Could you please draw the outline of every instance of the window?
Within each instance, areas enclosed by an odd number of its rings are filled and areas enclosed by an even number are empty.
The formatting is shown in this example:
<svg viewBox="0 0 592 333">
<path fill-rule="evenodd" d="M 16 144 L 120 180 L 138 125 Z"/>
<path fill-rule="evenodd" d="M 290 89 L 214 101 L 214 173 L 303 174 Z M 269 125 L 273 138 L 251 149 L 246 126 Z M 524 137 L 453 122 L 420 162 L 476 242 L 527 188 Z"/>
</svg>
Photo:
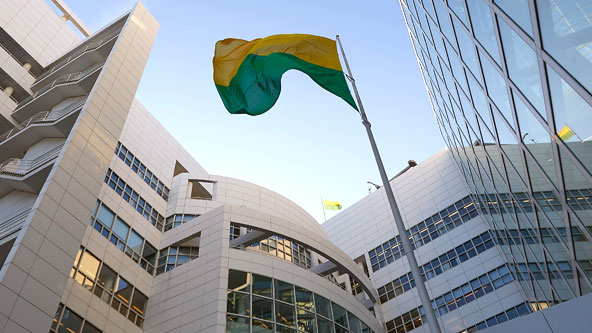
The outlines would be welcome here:
<svg viewBox="0 0 592 333">
<path fill-rule="evenodd" d="M 124 221 L 113 213 L 104 203 L 97 201 L 95 213 L 90 220 L 91 225 L 114 245 L 117 246 L 120 250 L 125 252 L 127 256 L 137 263 L 150 274 L 154 274 L 154 269 L 156 258 L 156 250 L 151 244 L 146 241 Z M 104 221 L 111 221 L 107 228 Z"/>
<path fill-rule="evenodd" d="M 114 172 L 110 169 L 108 169 L 104 182 L 108 184 L 113 189 L 140 214 L 160 231 L 163 231 L 164 223 L 164 217 L 160 214 L 142 197 L 127 184 Z"/>
<path fill-rule="evenodd" d="M 144 318 L 144 313 L 148 298 L 116 273 L 113 269 L 102 263 L 93 255 L 82 247 L 78 253 L 70 276 L 77 282 L 108 304 L 114 309 L 138 326 L 142 329 Z M 92 328 L 88 328 L 87 332 L 94 332 Z M 58 329 L 57 332 L 63 332 Z"/>
<path fill-rule="evenodd" d="M 156 271 L 156 275 L 159 275 L 196 258 L 199 256 L 199 247 L 187 246 L 171 246 L 160 251 L 160 254 L 158 259 Z"/>
<path fill-rule="evenodd" d="M 230 269 L 228 277 L 227 304 L 227 323 L 226 332 L 275 332 L 287 332 L 294 333 L 298 332 L 335 333 L 339 332 L 372 333 L 371 329 L 356 316 L 335 303 L 307 289 L 265 276 Z M 337 320 L 333 321 L 332 311 L 336 313 Z"/>
<path fill-rule="evenodd" d="M 101 333 L 102 331 L 97 328 L 93 325 L 75 313 L 71 310 L 60 303 L 56 311 L 50 330 L 50 332 L 67 333 L 77 332 L 86 333 Z"/>
<path fill-rule="evenodd" d="M 115 150 L 115 154 L 141 178 L 160 196 L 167 202 L 170 189 L 164 185 L 151 171 L 146 168 L 144 164 L 139 161 L 125 146 L 118 142 Z"/>
</svg>

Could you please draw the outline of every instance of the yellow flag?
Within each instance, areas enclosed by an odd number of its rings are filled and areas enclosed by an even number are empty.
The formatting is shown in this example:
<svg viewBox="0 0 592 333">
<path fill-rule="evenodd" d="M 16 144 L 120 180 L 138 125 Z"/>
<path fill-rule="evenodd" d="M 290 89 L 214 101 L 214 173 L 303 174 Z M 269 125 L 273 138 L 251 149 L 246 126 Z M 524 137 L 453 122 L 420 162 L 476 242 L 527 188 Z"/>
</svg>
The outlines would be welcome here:
<svg viewBox="0 0 592 333">
<path fill-rule="evenodd" d="M 341 210 L 342 208 L 342 206 L 339 201 L 337 201 L 323 200 L 324 208 L 327 210 Z"/>
<path fill-rule="evenodd" d="M 566 125 L 559 131 L 558 136 L 564 141 L 566 141 L 574 135 L 574 133 L 569 126 Z"/>
</svg>

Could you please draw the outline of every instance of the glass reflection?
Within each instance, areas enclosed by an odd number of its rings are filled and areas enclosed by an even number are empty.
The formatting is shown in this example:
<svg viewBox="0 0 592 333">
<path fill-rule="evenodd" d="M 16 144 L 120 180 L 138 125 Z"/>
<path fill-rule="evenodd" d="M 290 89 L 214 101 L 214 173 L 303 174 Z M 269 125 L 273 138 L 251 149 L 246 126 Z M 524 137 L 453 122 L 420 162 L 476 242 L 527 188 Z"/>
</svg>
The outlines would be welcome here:
<svg viewBox="0 0 592 333">
<path fill-rule="evenodd" d="M 592 0 L 539 0 L 537 4 L 544 49 L 548 52 L 573 76 L 590 92 L 592 92 L 592 48 L 592 33 L 589 32 L 592 27 Z"/>
<path fill-rule="evenodd" d="M 517 24 L 526 32 L 532 37 L 533 33 L 532 28 L 530 17 L 530 13 L 528 5 L 528 0 L 494 0 L 495 3 Z"/>
<path fill-rule="evenodd" d="M 543 117 L 546 117 L 543 99 L 539 68 L 538 67 L 537 57 L 533 49 L 525 42 L 510 28 L 503 21 L 498 19 L 506 61 L 510 78 L 518 87 Z"/>
<path fill-rule="evenodd" d="M 493 23 L 490 7 L 481 0 L 472 0 L 467 2 L 474 33 L 476 37 L 482 45 L 498 64 L 500 63 L 499 53 Z"/>
</svg>

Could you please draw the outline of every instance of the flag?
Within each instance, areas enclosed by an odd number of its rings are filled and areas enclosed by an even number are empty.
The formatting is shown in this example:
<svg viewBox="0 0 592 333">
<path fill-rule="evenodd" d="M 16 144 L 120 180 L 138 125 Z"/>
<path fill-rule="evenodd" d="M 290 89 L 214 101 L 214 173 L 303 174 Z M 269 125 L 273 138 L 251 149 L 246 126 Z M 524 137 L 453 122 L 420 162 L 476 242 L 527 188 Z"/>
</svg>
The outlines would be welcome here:
<svg viewBox="0 0 592 333">
<path fill-rule="evenodd" d="M 214 74 L 214 82 L 221 98 L 227 110 L 232 114 L 238 114 L 259 115 L 269 110 L 276 102 L 279 96 L 281 88 L 281 77 L 288 70 L 295 69 L 304 73 L 323 88 L 341 98 L 357 110 L 357 107 L 347 85 L 337 52 L 336 41 L 324 37 L 302 34 L 285 34 L 271 36 L 250 41 L 229 38 L 216 42 L 215 53 L 213 60 Z"/>
<path fill-rule="evenodd" d="M 574 135 L 574 133 L 569 126 L 566 125 L 559 131 L 558 136 L 564 141 L 566 141 Z"/>
<path fill-rule="evenodd" d="M 323 200 L 323 204 L 325 209 L 328 210 L 341 210 L 342 208 L 342 206 L 339 201 L 337 201 Z"/>
</svg>

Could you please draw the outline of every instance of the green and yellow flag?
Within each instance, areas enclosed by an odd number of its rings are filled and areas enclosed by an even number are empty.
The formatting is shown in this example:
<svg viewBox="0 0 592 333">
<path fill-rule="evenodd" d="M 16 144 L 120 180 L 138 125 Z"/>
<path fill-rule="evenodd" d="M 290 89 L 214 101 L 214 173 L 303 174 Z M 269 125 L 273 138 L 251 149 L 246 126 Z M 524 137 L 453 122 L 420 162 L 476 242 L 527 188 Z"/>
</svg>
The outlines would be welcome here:
<svg viewBox="0 0 592 333">
<path fill-rule="evenodd" d="M 574 135 L 574 133 L 570 127 L 566 125 L 559 131 L 558 136 L 564 141 L 566 141 Z"/>
<path fill-rule="evenodd" d="M 328 210 L 341 210 L 342 208 L 342 206 L 339 201 L 337 201 L 323 200 L 323 204 L 325 209 Z"/>
<path fill-rule="evenodd" d="M 357 107 L 347 85 L 338 55 L 335 40 L 317 36 L 304 34 L 283 34 L 250 41 L 229 38 L 216 42 L 213 61 L 215 85 L 226 108 L 232 114 L 238 114 L 259 115 L 269 110 L 276 102 L 279 96 L 281 88 L 281 77 L 288 70 L 295 69 L 307 74 L 311 79 L 328 91 L 340 97 L 357 110 Z"/>
</svg>

